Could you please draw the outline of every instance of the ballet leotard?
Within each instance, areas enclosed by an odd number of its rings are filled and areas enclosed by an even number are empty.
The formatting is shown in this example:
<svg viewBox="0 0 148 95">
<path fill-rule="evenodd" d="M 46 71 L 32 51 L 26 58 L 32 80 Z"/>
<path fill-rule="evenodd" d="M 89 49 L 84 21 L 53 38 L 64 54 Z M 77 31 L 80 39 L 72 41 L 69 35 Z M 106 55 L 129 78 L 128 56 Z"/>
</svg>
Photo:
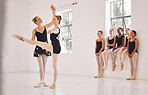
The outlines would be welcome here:
<svg viewBox="0 0 148 95">
<path fill-rule="evenodd" d="M 35 36 L 37 37 L 37 41 L 46 42 L 48 43 L 47 36 L 47 31 L 45 27 L 44 28 L 44 29 L 43 33 L 37 32 L 35 28 Z M 43 54 L 47 56 L 51 56 L 51 52 L 47 51 L 46 50 L 41 48 L 40 46 L 36 46 L 34 52 L 34 57 L 40 57 L 38 56 Z"/>
<path fill-rule="evenodd" d="M 114 42 L 114 36 L 113 39 L 109 40 L 109 36 L 108 38 L 108 42 L 109 44 L 113 44 Z M 109 49 L 113 48 L 113 46 L 109 46 Z"/>
<path fill-rule="evenodd" d="M 125 47 L 127 47 L 128 40 L 131 38 L 127 39 L 127 38 L 126 36 L 126 43 Z"/>
<path fill-rule="evenodd" d="M 131 43 L 129 39 L 129 54 L 132 54 L 133 50 L 134 52 L 135 46 L 135 41 L 136 39 L 133 41 Z M 136 52 L 138 53 L 137 49 Z"/>
<path fill-rule="evenodd" d="M 102 46 L 102 44 L 101 40 L 99 41 L 97 41 L 96 44 L 97 45 L 96 52 L 97 53 L 101 50 Z M 104 50 L 103 48 L 102 53 Z"/>
<path fill-rule="evenodd" d="M 59 40 L 56 38 L 59 36 L 60 32 L 60 28 L 58 26 L 57 28 L 59 29 L 59 33 L 57 34 L 53 34 L 55 33 L 50 34 L 50 37 L 51 43 L 53 47 L 53 53 L 58 54 L 61 52 L 61 48 Z"/>
<path fill-rule="evenodd" d="M 124 36 L 123 34 L 122 36 L 118 38 L 118 36 L 116 36 L 116 40 L 117 46 L 118 48 L 121 44 L 122 46 L 122 41 L 124 40 L 122 40 Z"/>
</svg>

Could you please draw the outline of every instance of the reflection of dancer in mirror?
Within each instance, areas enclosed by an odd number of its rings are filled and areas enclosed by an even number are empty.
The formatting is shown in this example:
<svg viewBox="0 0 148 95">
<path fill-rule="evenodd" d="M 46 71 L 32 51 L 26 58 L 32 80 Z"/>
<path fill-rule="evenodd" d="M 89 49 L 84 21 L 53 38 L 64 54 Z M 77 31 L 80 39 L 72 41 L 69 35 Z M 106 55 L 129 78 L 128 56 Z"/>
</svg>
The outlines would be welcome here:
<svg viewBox="0 0 148 95">
<path fill-rule="evenodd" d="M 96 41 L 95 51 L 96 57 L 98 68 L 98 75 L 96 76 L 93 77 L 95 78 L 101 78 L 103 73 L 103 62 L 102 55 L 102 51 L 104 51 L 104 42 L 105 44 L 104 38 L 100 37 L 102 36 L 102 31 L 98 31 L 97 36 L 98 34 L 98 38 L 99 37 Z"/>
<path fill-rule="evenodd" d="M 50 23 L 46 25 L 45 24 L 45 28 L 49 28 L 50 27 L 54 24 L 54 29 L 52 30 L 50 30 L 46 33 L 50 34 L 50 39 L 52 43 L 50 44 L 46 42 L 37 41 L 29 40 L 25 38 L 18 35 L 13 35 L 13 37 L 18 38 L 16 39 L 24 41 L 32 45 L 36 45 L 41 47 L 42 48 L 47 50 L 48 51 L 52 52 L 53 63 L 54 75 L 54 80 L 51 86 L 49 87 L 52 89 L 56 88 L 55 87 L 55 85 L 57 77 L 57 64 L 58 54 L 60 53 L 61 49 L 60 43 L 59 42 L 58 37 L 60 33 L 59 25 L 62 18 L 60 17 L 62 16 L 54 16 L 53 21 Z M 54 15 L 55 10 L 56 10 L 54 6 L 52 4 L 51 8 L 53 12 Z"/>
<path fill-rule="evenodd" d="M 102 52 L 102 55 L 103 61 L 105 65 L 104 64 L 104 69 L 105 71 L 108 65 L 108 58 L 109 54 L 111 54 L 114 46 L 115 44 L 115 40 L 116 40 L 114 36 L 113 37 L 114 29 L 110 29 L 110 36 L 106 38 L 107 45 L 107 49 L 104 49 L 106 50 Z M 111 55 L 111 57 L 113 63 L 113 59 Z"/>
<path fill-rule="evenodd" d="M 137 31 L 133 30 L 131 32 L 131 37 L 128 41 L 127 49 L 128 53 L 129 60 L 131 69 L 131 77 L 126 80 L 135 80 L 136 78 L 136 68 L 138 56 L 138 50 L 137 52 L 138 45 L 138 41 L 136 37 L 135 38 L 136 34 L 136 32 Z"/>
<path fill-rule="evenodd" d="M 120 65 L 120 69 L 122 72 L 124 63 L 125 56 L 127 53 L 127 46 L 128 40 L 129 40 L 131 36 L 130 35 L 130 29 L 128 27 L 126 30 L 126 33 L 128 36 L 124 38 L 124 45 L 122 49 L 119 49 L 121 50 L 117 53 L 118 57 L 119 64 L 122 64 Z M 121 57 L 122 54 L 122 59 Z"/>
</svg>

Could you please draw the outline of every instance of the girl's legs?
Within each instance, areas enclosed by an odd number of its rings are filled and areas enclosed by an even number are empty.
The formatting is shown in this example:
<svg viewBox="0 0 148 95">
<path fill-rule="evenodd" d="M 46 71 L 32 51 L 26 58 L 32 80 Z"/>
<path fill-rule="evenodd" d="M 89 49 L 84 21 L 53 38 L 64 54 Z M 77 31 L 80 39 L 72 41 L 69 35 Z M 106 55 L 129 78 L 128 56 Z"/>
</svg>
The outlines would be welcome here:
<svg viewBox="0 0 148 95">
<path fill-rule="evenodd" d="M 43 80 L 45 79 L 45 69 L 47 68 L 45 68 L 47 60 L 47 56 L 43 54 L 42 56 L 43 62 L 43 67 L 44 73 Z M 43 85 L 46 87 L 48 87 L 48 85 L 43 81 Z"/>
<path fill-rule="evenodd" d="M 98 67 L 98 75 L 96 76 L 94 76 L 94 78 L 98 78 L 100 75 L 100 65 L 99 56 L 96 56 L 96 59 Z"/>
<path fill-rule="evenodd" d="M 104 49 L 106 50 L 102 52 L 102 58 L 104 63 L 104 67 L 103 67 L 104 69 L 105 71 L 108 65 L 107 62 L 107 56 L 106 51 L 107 53 L 108 49 Z"/>
<path fill-rule="evenodd" d="M 103 74 L 104 69 L 103 68 L 103 64 L 104 66 L 103 61 L 102 54 L 101 52 L 99 56 L 100 66 L 100 76 L 104 75 Z"/>
<path fill-rule="evenodd" d="M 133 69 L 133 75 L 132 79 L 133 81 L 136 77 L 136 69 L 137 65 L 138 53 L 136 51 L 133 55 L 132 59 Z"/>
<path fill-rule="evenodd" d="M 55 87 L 57 76 L 57 66 L 58 54 L 53 53 L 52 56 L 53 60 L 53 64 L 54 76 L 54 80 L 51 86 L 49 87 L 52 89 L 56 88 Z"/>
<path fill-rule="evenodd" d="M 117 52 L 118 62 L 120 65 L 120 69 L 122 72 L 123 68 L 123 63 L 121 61 L 121 55 L 123 51 L 122 52 L 122 48 L 119 48 L 121 49 Z"/>
<path fill-rule="evenodd" d="M 127 49 L 125 49 L 122 53 L 122 64 L 124 64 L 125 56 L 127 53 Z"/>
<path fill-rule="evenodd" d="M 131 73 L 131 77 L 126 79 L 129 80 L 133 77 L 133 69 L 132 58 L 129 58 L 130 66 L 131 70 L 130 68 Z"/>
<path fill-rule="evenodd" d="M 122 48 L 118 48 L 114 50 L 111 54 L 111 55 L 113 58 L 113 62 L 112 65 L 113 63 L 112 71 L 115 71 L 116 64 L 115 64 L 117 52 Z"/>
<path fill-rule="evenodd" d="M 100 65 L 99 56 L 96 56 L 96 59 L 98 67 L 98 75 L 96 76 L 94 76 L 94 78 L 98 78 L 98 77 L 100 73 Z"/>
<path fill-rule="evenodd" d="M 106 53 L 107 63 L 108 61 L 108 56 L 111 55 L 112 64 L 112 68 L 114 66 L 113 61 L 112 50 L 114 49 L 109 49 Z"/>
<path fill-rule="evenodd" d="M 40 83 L 43 83 L 44 79 L 44 71 L 43 67 L 42 56 L 40 54 L 38 58 L 37 56 L 37 58 L 39 65 L 40 77 Z"/>
<path fill-rule="evenodd" d="M 44 49 L 46 49 L 48 51 L 53 52 L 53 48 L 51 44 L 45 42 L 35 41 L 29 40 L 25 38 L 18 35 L 11 35 L 14 37 L 18 39 L 19 41 L 21 39 L 29 44 L 33 45 L 37 45 L 43 48 Z"/>
<path fill-rule="evenodd" d="M 39 68 L 40 76 L 40 83 L 34 86 L 35 87 L 39 87 L 43 85 L 44 77 L 44 71 L 43 67 L 42 56 L 40 54 L 38 58 L 37 56 L 37 60 L 39 64 Z"/>
</svg>

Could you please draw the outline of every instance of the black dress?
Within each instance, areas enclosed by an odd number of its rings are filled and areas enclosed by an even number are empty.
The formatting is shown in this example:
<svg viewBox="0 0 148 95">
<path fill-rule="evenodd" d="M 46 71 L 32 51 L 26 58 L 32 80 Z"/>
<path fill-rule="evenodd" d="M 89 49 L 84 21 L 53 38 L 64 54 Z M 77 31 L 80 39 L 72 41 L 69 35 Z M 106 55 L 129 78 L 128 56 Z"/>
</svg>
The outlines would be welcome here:
<svg viewBox="0 0 148 95">
<path fill-rule="evenodd" d="M 126 36 L 123 35 L 120 37 L 116 36 L 116 40 L 117 46 L 118 48 L 121 44 L 122 46 L 123 38 L 124 37 Z"/>
<path fill-rule="evenodd" d="M 113 44 L 114 42 L 114 36 L 113 39 L 109 40 L 109 36 L 108 38 L 108 42 L 109 44 Z M 112 49 L 113 47 L 114 46 L 109 46 L 109 49 Z"/>
<path fill-rule="evenodd" d="M 129 51 L 129 54 L 132 54 L 133 50 L 134 52 L 135 46 L 135 42 L 136 38 L 135 40 L 130 42 L 130 39 L 129 42 L 129 49 L 128 47 Z M 137 49 L 136 52 L 138 53 Z"/>
<path fill-rule="evenodd" d="M 50 34 L 50 37 L 51 43 L 53 47 L 53 53 L 58 54 L 61 52 L 61 48 L 59 40 L 56 38 L 59 36 L 60 32 L 60 28 L 56 27 L 59 29 L 59 33 L 57 34 L 53 34 L 55 33 Z"/>
<path fill-rule="evenodd" d="M 44 30 L 43 33 L 38 32 L 35 30 L 36 33 L 35 34 L 36 38 L 37 36 L 37 41 L 46 42 L 48 43 L 47 36 L 47 31 L 45 27 L 44 26 Z M 34 57 L 40 57 L 38 56 L 43 54 L 47 56 L 51 56 L 51 52 L 50 52 L 46 50 L 41 48 L 40 46 L 36 46 L 34 52 Z"/>
<path fill-rule="evenodd" d="M 125 47 L 127 47 L 128 41 L 130 38 L 128 39 L 126 36 L 126 43 Z"/>
<path fill-rule="evenodd" d="M 101 50 L 102 46 L 102 42 L 101 41 L 97 41 L 96 44 L 97 45 L 96 52 L 97 53 Z M 104 50 L 103 48 L 102 53 Z"/>
</svg>

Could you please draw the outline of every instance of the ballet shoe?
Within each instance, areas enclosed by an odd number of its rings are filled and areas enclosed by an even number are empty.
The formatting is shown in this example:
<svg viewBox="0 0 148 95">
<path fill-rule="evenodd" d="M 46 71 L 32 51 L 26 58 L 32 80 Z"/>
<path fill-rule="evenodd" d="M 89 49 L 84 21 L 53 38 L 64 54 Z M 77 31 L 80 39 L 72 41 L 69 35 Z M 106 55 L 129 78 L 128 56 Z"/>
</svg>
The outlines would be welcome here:
<svg viewBox="0 0 148 95">
<path fill-rule="evenodd" d="M 17 35 L 13 34 L 12 36 L 17 39 L 23 41 L 24 41 L 22 37 L 19 35 Z"/>
<path fill-rule="evenodd" d="M 13 34 L 12 36 L 15 38 L 18 38 L 16 39 L 20 40 L 21 36 Z"/>
<path fill-rule="evenodd" d="M 40 84 L 34 85 L 34 88 L 43 87 L 43 83 L 38 83 Z"/>
<path fill-rule="evenodd" d="M 98 76 L 94 76 L 94 78 L 101 78 L 101 75 L 96 75 Z"/>
<path fill-rule="evenodd" d="M 120 68 L 121 72 L 123 69 L 123 63 L 121 63 Z"/>
<path fill-rule="evenodd" d="M 50 86 L 45 83 L 43 83 L 44 88 L 45 87 L 49 87 Z"/>
<path fill-rule="evenodd" d="M 112 69 L 112 71 L 115 71 L 116 65 L 117 64 L 113 64 Z"/>
<path fill-rule="evenodd" d="M 50 89 L 55 89 L 55 84 L 52 84 L 50 87 Z"/>
<path fill-rule="evenodd" d="M 128 78 L 125 80 L 130 80 L 132 78 Z"/>
<path fill-rule="evenodd" d="M 106 69 L 108 65 L 109 64 L 105 64 L 104 68 L 103 66 L 104 70 L 106 70 Z"/>
<path fill-rule="evenodd" d="M 135 80 L 137 78 L 133 77 L 131 78 L 129 79 L 131 80 Z"/>
<path fill-rule="evenodd" d="M 133 77 L 129 77 L 131 78 L 127 78 L 127 80 L 135 80 L 135 78 Z"/>
</svg>

